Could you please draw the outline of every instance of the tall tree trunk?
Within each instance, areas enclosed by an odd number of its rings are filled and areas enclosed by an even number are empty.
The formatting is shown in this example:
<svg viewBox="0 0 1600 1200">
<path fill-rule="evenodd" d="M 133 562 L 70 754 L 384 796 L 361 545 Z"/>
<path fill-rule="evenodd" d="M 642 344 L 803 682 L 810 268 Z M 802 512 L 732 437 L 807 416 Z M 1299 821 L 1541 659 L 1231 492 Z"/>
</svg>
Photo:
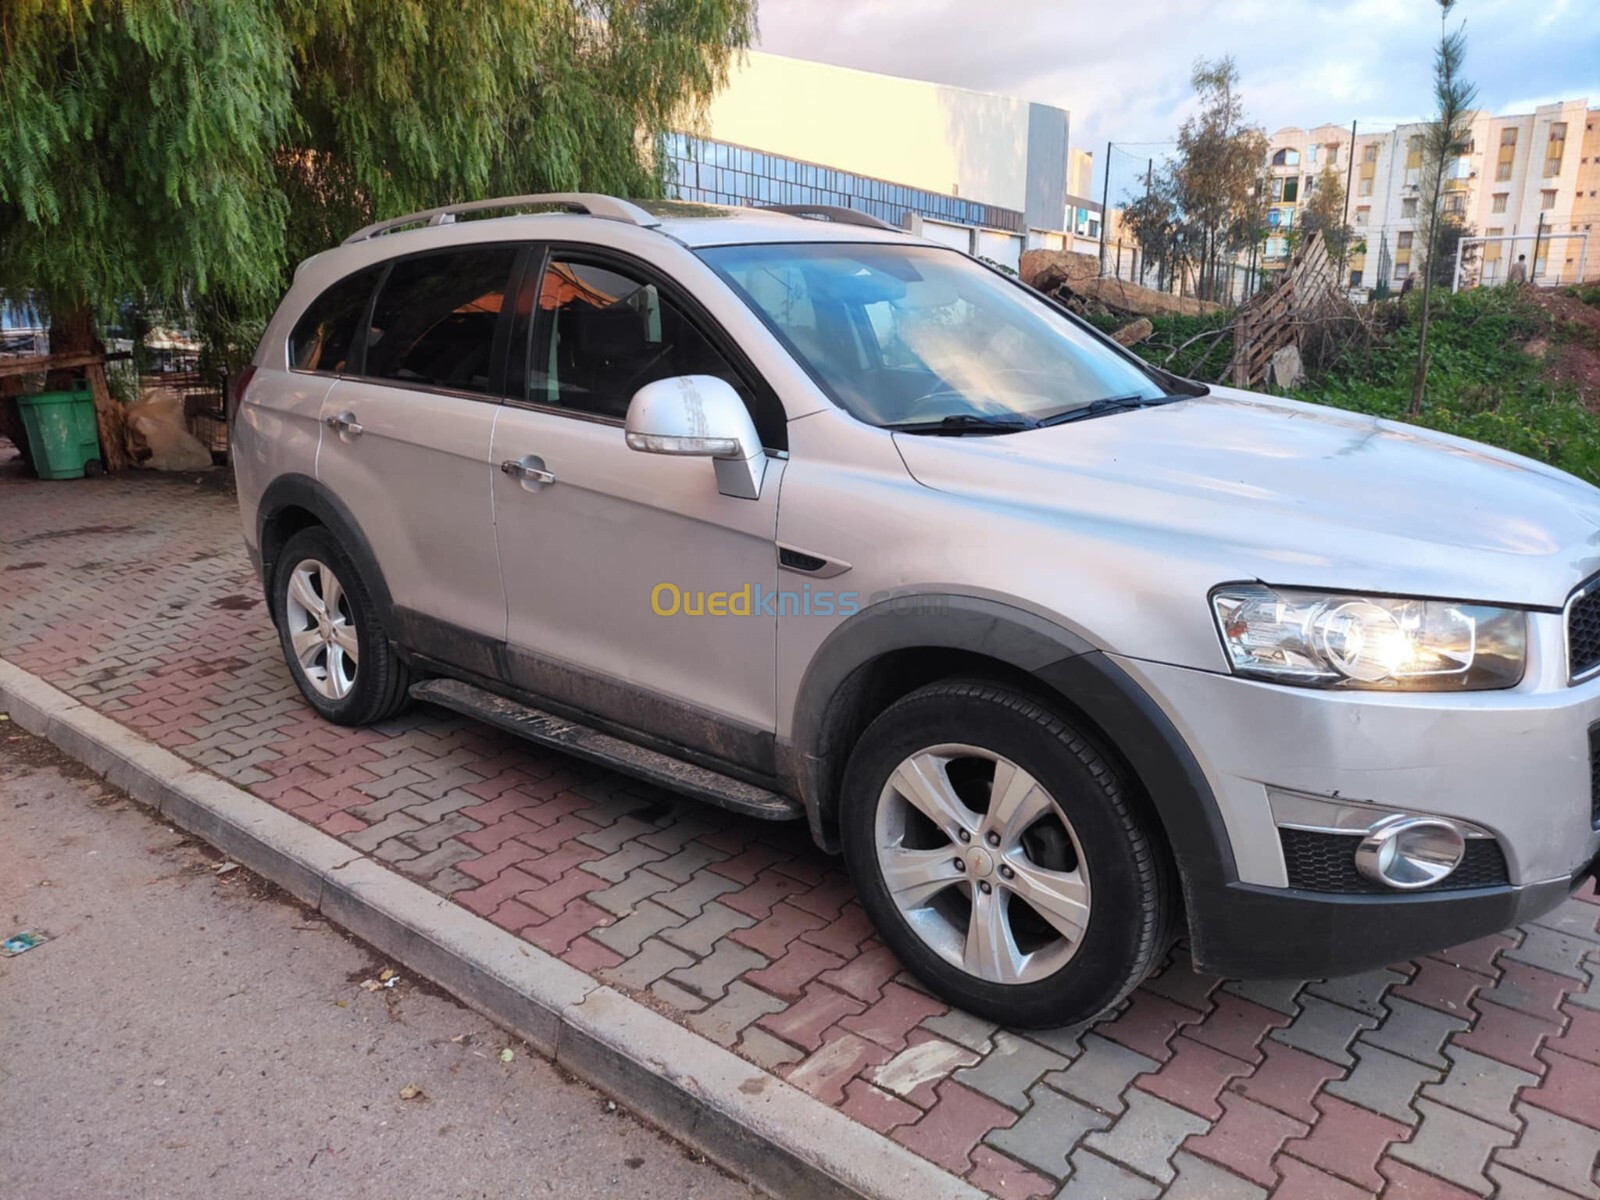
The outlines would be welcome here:
<svg viewBox="0 0 1600 1200">
<path fill-rule="evenodd" d="M 1412 395 L 1409 413 L 1414 418 L 1420 415 L 1425 393 L 1430 363 L 1427 347 L 1431 309 L 1431 296 L 1434 273 L 1432 267 L 1441 222 L 1439 208 L 1443 188 L 1444 167 L 1442 162 L 1438 169 L 1431 200 L 1427 243 L 1427 259 L 1424 265 L 1424 282 L 1422 288 L 1418 355 L 1414 374 Z"/>
<path fill-rule="evenodd" d="M 103 365 L 86 368 L 85 373 L 93 391 L 100 442 L 107 470 L 113 472 L 125 469 L 132 464 L 126 449 L 125 415 L 121 405 L 111 396 L 106 385 Z M 96 335 L 92 310 L 86 305 L 63 314 L 53 314 L 50 332 L 51 354 L 80 353 L 104 353 L 104 347 Z M 64 390 L 72 387 L 77 372 L 76 368 L 51 370 L 46 376 L 46 390 Z"/>
</svg>

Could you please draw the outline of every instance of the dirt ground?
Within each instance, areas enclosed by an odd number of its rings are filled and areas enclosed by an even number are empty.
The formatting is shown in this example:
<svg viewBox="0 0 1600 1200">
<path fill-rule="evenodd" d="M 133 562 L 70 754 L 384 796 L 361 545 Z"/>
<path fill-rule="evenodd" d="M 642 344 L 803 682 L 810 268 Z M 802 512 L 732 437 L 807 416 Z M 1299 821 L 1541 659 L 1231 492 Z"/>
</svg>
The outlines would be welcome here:
<svg viewBox="0 0 1600 1200">
<path fill-rule="evenodd" d="M 1530 291 L 1529 297 L 1556 321 L 1557 330 L 1549 345 L 1547 370 L 1553 379 L 1574 384 L 1590 410 L 1600 411 L 1600 307 L 1590 305 L 1559 291 Z"/>
</svg>

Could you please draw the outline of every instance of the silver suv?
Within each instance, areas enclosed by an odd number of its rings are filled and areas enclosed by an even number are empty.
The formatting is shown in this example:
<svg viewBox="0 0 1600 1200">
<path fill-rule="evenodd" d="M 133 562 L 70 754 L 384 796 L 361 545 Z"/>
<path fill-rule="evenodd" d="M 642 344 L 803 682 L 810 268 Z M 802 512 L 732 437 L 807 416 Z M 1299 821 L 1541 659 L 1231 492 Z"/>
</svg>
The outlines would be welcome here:
<svg viewBox="0 0 1600 1200">
<path fill-rule="evenodd" d="M 1481 445 L 1345 412 L 1188 382 L 1151 368 L 1011 277 L 847 210 L 735 210 L 562 194 L 460 206 L 373 226 L 301 266 L 256 355 L 234 430 L 243 527 L 293 674 L 310 706 L 343 725 L 381 721 L 417 697 L 760 820 L 804 819 L 821 847 L 843 853 L 868 914 L 905 965 L 948 1002 L 1017 1026 L 1073 1023 L 1114 1004 L 1184 931 L 1198 968 L 1227 975 L 1322 976 L 1361 970 L 1497 931 L 1552 908 L 1594 871 L 1600 846 L 1600 492 L 1555 470 Z"/>
</svg>

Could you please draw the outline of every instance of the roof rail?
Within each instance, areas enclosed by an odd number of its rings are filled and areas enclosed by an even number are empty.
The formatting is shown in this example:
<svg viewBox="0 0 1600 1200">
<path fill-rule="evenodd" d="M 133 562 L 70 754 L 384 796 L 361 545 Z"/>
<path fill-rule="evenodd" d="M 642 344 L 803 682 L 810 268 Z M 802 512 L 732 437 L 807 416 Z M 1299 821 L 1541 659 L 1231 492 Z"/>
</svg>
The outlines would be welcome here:
<svg viewBox="0 0 1600 1200">
<path fill-rule="evenodd" d="M 568 192 L 524 195 L 466 202 L 433 208 L 374 223 L 343 239 L 345 245 L 371 239 L 410 226 L 421 224 L 432 226 L 454 223 L 458 216 L 469 213 L 532 206 L 549 206 L 648 228 L 659 226 L 659 220 L 637 205 L 625 200 L 599 193 Z"/>
<path fill-rule="evenodd" d="M 844 206 L 799 204 L 772 204 L 758 206 L 759 211 L 777 212 L 799 217 L 867 227 L 898 232 L 904 231 L 870 214 Z"/>
</svg>

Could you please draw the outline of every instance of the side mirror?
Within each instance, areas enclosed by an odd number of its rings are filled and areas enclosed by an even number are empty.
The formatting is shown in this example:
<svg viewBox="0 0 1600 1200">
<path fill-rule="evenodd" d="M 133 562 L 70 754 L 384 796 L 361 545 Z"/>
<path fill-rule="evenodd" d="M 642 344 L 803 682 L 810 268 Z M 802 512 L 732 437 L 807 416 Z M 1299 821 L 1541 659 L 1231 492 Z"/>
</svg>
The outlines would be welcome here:
<svg viewBox="0 0 1600 1200">
<path fill-rule="evenodd" d="M 760 495 L 767 459 L 751 417 L 737 391 L 723 379 L 706 375 L 688 375 L 655 381 L 636 392 L 630 403 L 624 427 L 628 448 L 647 453 L 713 458 L 720 492 L 729 497 L 755 499 Z"/>
</svg>

